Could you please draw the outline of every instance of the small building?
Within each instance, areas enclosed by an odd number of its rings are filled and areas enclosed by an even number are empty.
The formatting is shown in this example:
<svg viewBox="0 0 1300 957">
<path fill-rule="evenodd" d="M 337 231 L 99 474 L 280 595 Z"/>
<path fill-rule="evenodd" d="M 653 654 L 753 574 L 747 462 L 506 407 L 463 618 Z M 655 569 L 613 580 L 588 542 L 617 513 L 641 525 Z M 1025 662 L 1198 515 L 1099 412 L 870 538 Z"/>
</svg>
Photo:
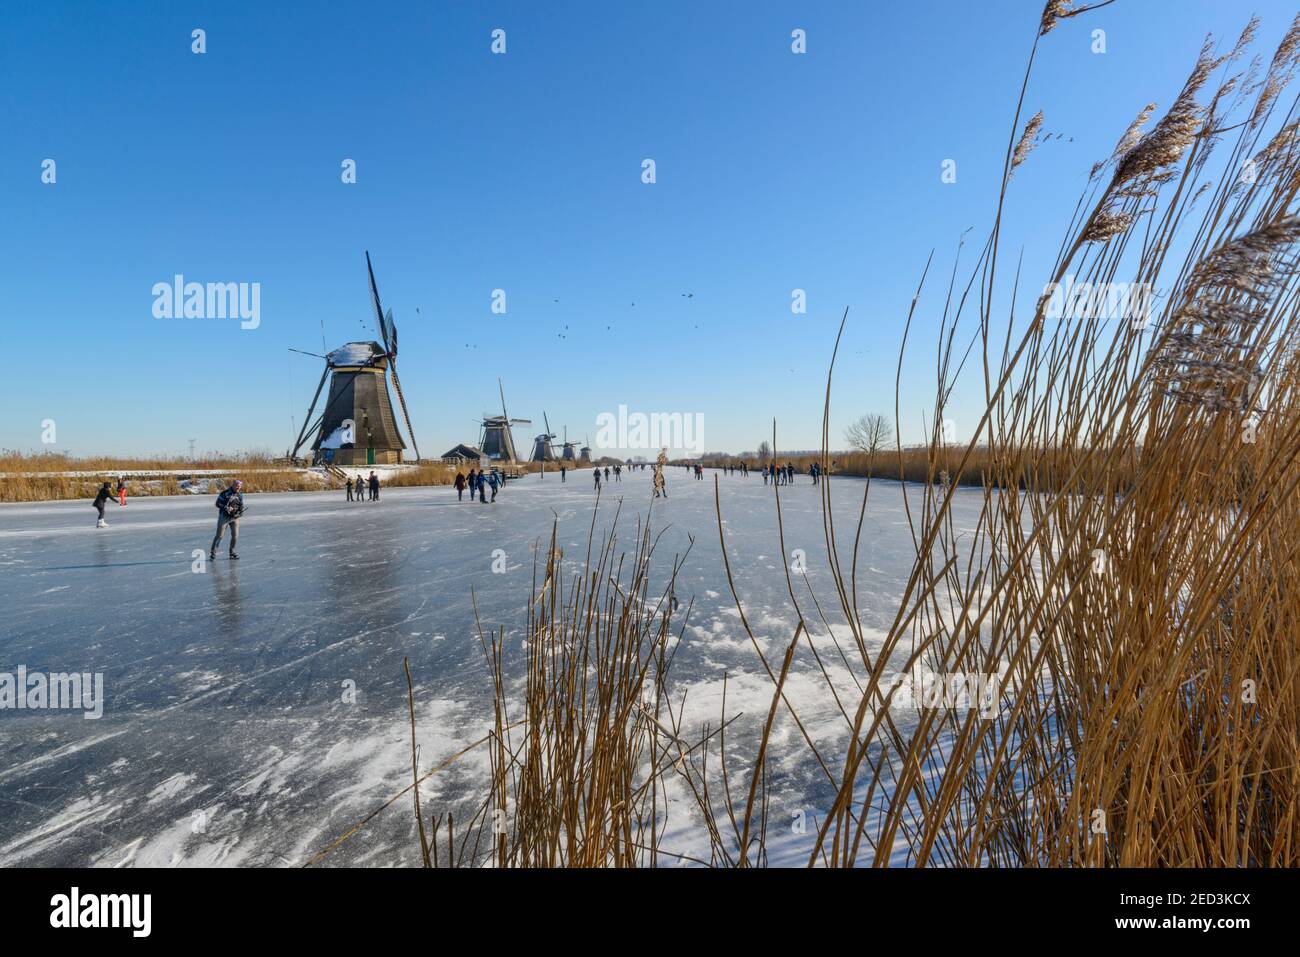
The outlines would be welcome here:
<svg viewBox="0 0 1300 957">
<path fill-rule="evenodd" d="M 469 462 L 477 465 L 484 456 L 481 450 L 473 446 L 463 443 L 455 446 L 443 454 L 442 461 L 447 464 L 460 465 Z"/>
</svg>

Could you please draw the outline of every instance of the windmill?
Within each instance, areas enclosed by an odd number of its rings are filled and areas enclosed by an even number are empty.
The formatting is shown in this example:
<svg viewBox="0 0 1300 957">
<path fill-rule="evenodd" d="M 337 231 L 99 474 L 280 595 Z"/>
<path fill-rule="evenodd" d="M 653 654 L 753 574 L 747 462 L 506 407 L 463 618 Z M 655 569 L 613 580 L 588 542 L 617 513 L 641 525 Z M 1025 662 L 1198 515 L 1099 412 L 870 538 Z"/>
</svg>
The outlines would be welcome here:
<svg viewBox="0 0 1300 957">
<path fill-rule="evenodd" d="M 579 451 L 579 461 L 589 463 L 591 462 L 591 449 L 584 436 L 584 442 Z"/>
<path fill-rule="evenodd" d="M 562 448 L 562 460 L 566 462 L 576 463 L 576 449 L 579 443 L 567 441 L 567 426 L 564 428 L 565 438 Z"/>
<path fill-rule="evenodd" d="M 517 459 L 511 428 L 514 424 L 532 424 L 530 419 L 513 419 L 508 416 L 501 379 L 497 379 L 502 403 L 502 415 L 496 416 L 484 415 L 482 419 L 480 440 L 478 446 L 483 456 L 492 460 L 514 463 Z"/>
<path fill-rule="evenodd" d="M 535 437 L 533 449 L 530 461 L 543 463 L 556 461 L 557 457 L 552 446 L 551 440 L 556 438 L 556 434 L 550 432 L 548 419 L 544 411 L 544 421 L 546 428 L 545 432 Z"/>
<path fill-rule="evenodd" d="M 313 461 L 347 466 L 401 463 L 406 446 L 397 427 L 387 387 L 386 374 L 391 371 L 394 385 L 417 460 L 419 456 L 396 369 L 397 337 L 391 308 L 386 314 L 382 311 L 368 252 L 366 256 L 372 302 L 382 343 L 372 341 L 347 343 L 324 356 L 325 368 L 290 457 L 295 459 L 309 433 L 315 430 L 316 437 L 312 444 Z M 312 419 L 327 378 L 331 380 L 328 396 L 319 418 Z"/>
</svg>

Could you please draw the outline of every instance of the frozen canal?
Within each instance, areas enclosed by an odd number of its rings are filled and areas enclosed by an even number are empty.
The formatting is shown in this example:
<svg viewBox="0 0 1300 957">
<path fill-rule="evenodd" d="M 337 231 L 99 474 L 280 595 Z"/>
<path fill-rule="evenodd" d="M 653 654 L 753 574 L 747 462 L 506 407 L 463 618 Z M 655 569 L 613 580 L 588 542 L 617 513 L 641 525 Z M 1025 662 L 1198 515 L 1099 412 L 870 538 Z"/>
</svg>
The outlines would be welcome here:
<svg viewBox="0 0 1300 957">
<path fill-rule="evenodd" d="M 557 515 L 566 561 L 582 561 L 595 498 L 589 472 L 528 477 L 508 485 L 493 506 L 459 501 L 451 488 L 390 489 L 378 503 L 345 503 L 342 493 L 250 494 L 235 564 L 222 548 L 215 563 L 196 573 L 192 552 L 207 549 L 216 522 L 212 496 L 136 499 L 107 513 L 111 528 L 97 531 L 89 501 L 0 506 L 0 673 L 102 672 L 104 715 L 94 721 L 73 710 L 0 710 L 0 865 L 286 865 L 303 863 L 411 781 L 404 656 L 415 679 L 422 769 L 441 761 L 483 735 L 491 725 L 489 677 L 474 626 L 470 588 L 474 587 L 484 628 L 501 624 L 517 640 L 532 583 L 534 541 L 546 541 Z M 772 693 L 740 624 L 723 574 L 714 509 L 714 472 L 698 482 L 679 469 L 667 470 L 669 499 L 653 505 L 653 528 L 668 528 L 655 553 L 664 563 L 696 540 L 677 587 L 682 609 L 695 602 L 671 676 L 677 694 L 690 688 L 688 715 L 716 723 L 722 675 L 729 674 L 728 708 L 761 722 Z M 749 621 L 777 656 L 795 627 L 776 533 L 774 495 L 759 477 L 720 474 L 722 507 L 737 582 Z M 858 573 L 862 623 L 879 633 L 892 619 L 914 555 L 898 483 L 874 483 Z M 323 860 L 325 864 L 411 865 L 419 856 L 409 798 L 399 801 Z M 826 565 L 819 497 L 806 475 L 782 492 L 787 551 L 806 550 L 811 580 L 828 615 L 837 608 Z M 485 762 L 471 755 L 430 779 L 422 789 L 427 814 L 484 793 Z M 634 548 L 635 518 L 651 509 L 648 469 L 605 487 L 597 535 L 622 496 L 621 547 Z M 832 708 L 810 656 L 801 655 L 789 684 L 805 718 L 830 722 Z M 808 770 L 773 747 L 774 788 L 794 803 L 811 781 Z M 851 540 L 863 483 L 842 478 L 834 482 L 839 541 Z M 978 495 L 962 490 L 956 524 L 973 519 Z M 504 551 L 505 573 L 491 571 L 496 549 Z"/>
</svg>

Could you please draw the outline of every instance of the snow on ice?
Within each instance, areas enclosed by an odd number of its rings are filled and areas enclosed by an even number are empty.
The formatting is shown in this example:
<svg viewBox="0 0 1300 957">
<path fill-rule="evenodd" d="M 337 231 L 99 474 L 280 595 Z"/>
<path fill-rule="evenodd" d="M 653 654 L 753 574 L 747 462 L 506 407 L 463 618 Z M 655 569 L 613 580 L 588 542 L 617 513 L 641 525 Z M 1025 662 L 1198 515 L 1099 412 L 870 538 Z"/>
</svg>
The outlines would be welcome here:
<svg viewBox="0 0 1300 957">
<path fill-rule="evenodd" d="M 595 498 L 589 470 L 578 469 L 563 484 L 555 471 L 510 482 L 493 505 L 459 500 L 450 487 L 384 489 L 380 503 L 347 503 L 342 492 L 250 494 L 240 536 L 241 562 L 219 558 L 196 573 L 195 558 L 211 542 L 216 516 L 210 495 L 132 499 L 98 530 L 88 501 L 0 505 L 0 670 L 104 673 L 103 718 L 86 722 L 79 711 L 0 710 L 0 865 L 292 865 L 310 858 L 410 782 L 410 749 L 403 657 L 411 659 L 422 766 L 433 766 L 482 736 L 491 724 L 491 684 L 475 628 L 471 589 L 484 628 L 502 626 L 518 648 L 532 579 L 535 543 L 547 541 L 556 515 L 570 567 L 580 567 Z M 676 699 L 688 690 L 687 727 L 717 722 L 724 673 L 729 714 L 745 712 L 734 728 L 760 727 L 773 693 L 738 619 L 720 560 L 711 472 L 703 482 L 669 468 L 669 499 L 655 502 L 650 521 L 665 532 L 655 555 L 661 572 L 696 539 L 677 586 L 684 633 L 669 681 Z M 770 489 L 758 477 L 719 475 L 731 563 L 745 610 L 769 656 L 783 650 L 794 630 Z M 881 482 L 872 492 L 864 528 L 858 599 L 867 636 L 877 644 L 892 620 L 912 562 L 912 538 L 901 509 L 903 486 Z M 781 720 L 773 737 L 771 772 L 775 823 L 827 806 L 830 797 L 791 721 Z M 806 551 L 809 580 L 823 603 L 835 604 L 826 561 L 818 492 L 804 476 L 781 492 L 787 549 Z M 416 863 L 420 853 L 408 807 L 385 810 L 324 863 L 398 865 Z M 822 747 L 840 747 L 848 731 L 810 655 L 800 654 L 786 690 Z M 472 751 L 422 786 L 424 806 L 463 815 L 483 799 L 487 756 Z M 622 496 L 621 539 L 632 547 L 636 516 L 651 511 L 648 470 L 605 485 L 596 531 L 598 541 Z M 675 796 L 668 836 L 684 853 L 707 851 L 685 795 Z M 852 537 L 862 482 L 841 478 L 832 484 L 837 519 Z M 807 836 L 774 841 L 776 863 L 806 860 Z M 856 701 L 854 674 L 839 665 L 827 669 L 840 694 Z M 956 518 L 976 515 L 977 497 L 960 491 Z M 492 572 L 495 548 L 508 556 L 502 574 Z"/>
</svg>

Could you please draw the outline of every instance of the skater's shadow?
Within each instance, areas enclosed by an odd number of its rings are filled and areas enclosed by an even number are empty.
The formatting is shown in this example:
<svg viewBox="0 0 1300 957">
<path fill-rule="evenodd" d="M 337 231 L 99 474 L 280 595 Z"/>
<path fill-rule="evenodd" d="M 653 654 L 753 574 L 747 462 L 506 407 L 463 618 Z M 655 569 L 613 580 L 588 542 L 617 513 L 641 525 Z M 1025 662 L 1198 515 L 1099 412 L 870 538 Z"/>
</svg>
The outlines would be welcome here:
<svg viewBox="0 0 1300 957">
<path fill-rule="evenodd" d="M 213 584 L 216 604 L 215 608 L 218 624 L 223 637 L 238 641 L 242 636 L 242 605 L 240 599 L 238 568 L 238 563 L 228 563 L 223 569 L 214 562 L 212 566 L 213 572 L 209 577 Z"/>
</svg>

